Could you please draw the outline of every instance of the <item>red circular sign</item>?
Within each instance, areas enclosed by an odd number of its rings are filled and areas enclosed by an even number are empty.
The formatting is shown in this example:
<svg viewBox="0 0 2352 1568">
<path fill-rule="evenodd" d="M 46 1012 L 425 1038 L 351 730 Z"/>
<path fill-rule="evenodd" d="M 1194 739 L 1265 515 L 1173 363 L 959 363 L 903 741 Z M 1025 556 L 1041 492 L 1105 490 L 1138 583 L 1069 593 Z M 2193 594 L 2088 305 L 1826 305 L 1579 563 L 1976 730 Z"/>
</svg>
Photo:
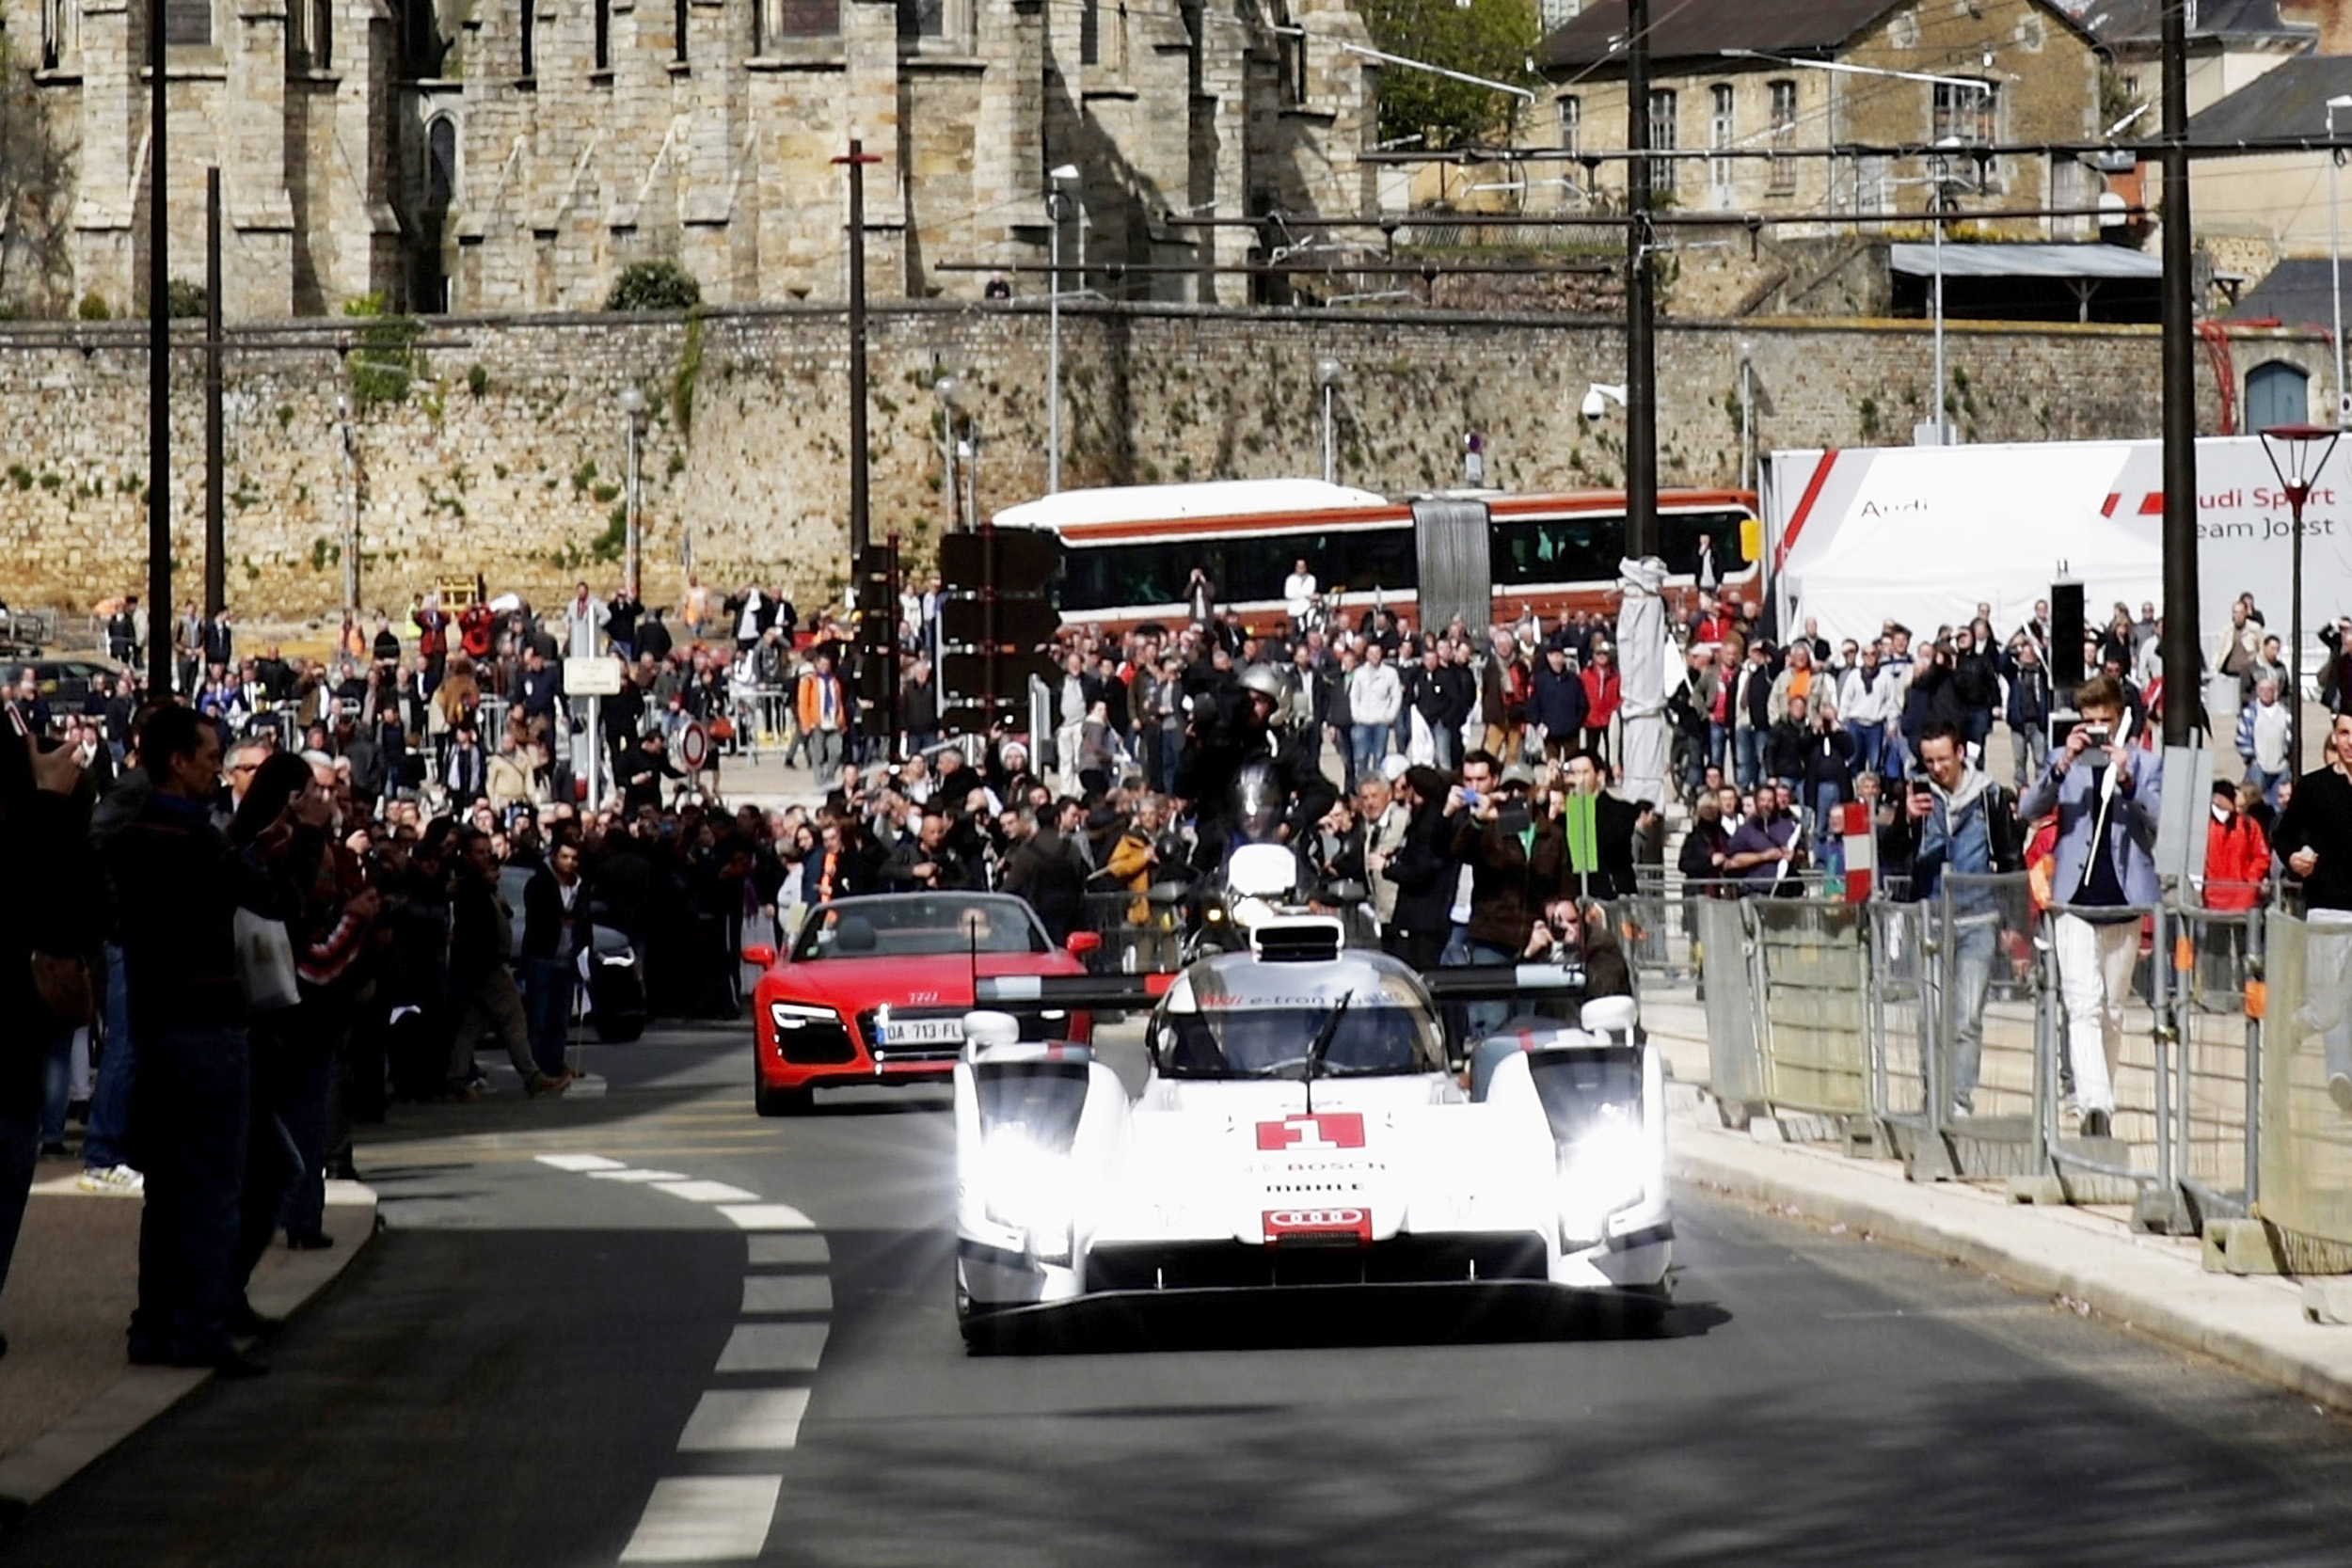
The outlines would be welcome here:
<svg viewBox="0 0 2352 1568">
<path fill-rule="evenodd" d="M 677 744 L 680 763 L 691 772 L 700 772 L 708 759 L 710 745 L 708 732 L 698 720 L 688 723 L 678 736 Z"/>
</svg>

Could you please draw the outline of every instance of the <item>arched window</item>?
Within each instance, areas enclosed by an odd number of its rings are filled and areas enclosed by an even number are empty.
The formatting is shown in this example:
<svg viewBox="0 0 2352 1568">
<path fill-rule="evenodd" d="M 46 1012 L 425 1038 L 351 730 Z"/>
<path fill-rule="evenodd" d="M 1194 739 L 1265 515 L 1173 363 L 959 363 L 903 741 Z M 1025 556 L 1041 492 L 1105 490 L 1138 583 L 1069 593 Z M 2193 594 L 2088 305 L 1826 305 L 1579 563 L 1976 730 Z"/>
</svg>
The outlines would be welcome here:
<svg viewBox="0 0 2352 1568">
<path fill-rule="evenodd" d="M 434 118 L 428 128 L 427 204 L 436 211 L 446 211 L 453 201 L 457 176 L 457 136 L 452 117 L 444 115 Z"/>
<path fill-rule="evenodd" d="M 2270 361 L 2254 367 L 2246 377 L 2246 428 L 2255 432 L 2276 425 L 2306 422 L 2309 419 L 2308 373 L 2296 365 L 2283 361 Z"/>
</svg>

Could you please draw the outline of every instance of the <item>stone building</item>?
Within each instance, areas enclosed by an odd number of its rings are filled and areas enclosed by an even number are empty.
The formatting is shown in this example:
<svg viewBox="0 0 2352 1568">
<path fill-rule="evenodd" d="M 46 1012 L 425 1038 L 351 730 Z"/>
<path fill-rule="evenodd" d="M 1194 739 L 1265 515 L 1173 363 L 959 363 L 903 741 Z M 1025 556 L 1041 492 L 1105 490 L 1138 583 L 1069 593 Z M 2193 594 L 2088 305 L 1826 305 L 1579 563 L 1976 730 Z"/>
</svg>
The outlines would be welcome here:
<svg viewBox="0 0 2352 1568">
<path fill-rule="evenodd" d="M 847 182 L 834 162 L 855 136 L 880 160 L 866 173 L 867 284 L 882 297 L 978 296 L 992 266 L 1032 293 L 1049 249 L 1048 171 L 1073 166 L 1061 237 L 1070 288 L 1174 300 L 1246 300 L 1248 278 L 1205 270 L 1247 261 L 1259 231 L 1183 221 L 1366 209 L 1376 86 L 1362 24 L 1344 0 L 163 0 L 169 81 L 170 274 L 201 277 L 204 168 L 224 170 L 224 309 L 233 319 L 336 311 L 361 294 L 423 311 L 598 309 L 628 262 L 672 260 L 694 274 L 712 304 L 841 297 Z M 131 0 L 0 0 L 8 93 L 30 97 L 54 185 L 14 204 L 21 233 L 0 220 L 0 306 L 57 315 L 90 294 L 119 314 L 146 297 L 147 8 Z"/>
<path fill-rule="evenodd" d="M 1651 148 L 1682 155 L 1653 160 L 1653 185 L 1676 209 L 1763 214 L 1916 214 L 1927 209 L 1937 179 L 1958 210 L 2090 207 L 2102 187 L 2098 174 L 2073 155 L 1977 157 L 1965 145 L 2088 140 L 2098 135 L 2102 64 L 2095 40 L 2072 15 L 2043 0 L 1817 0 L 1804 5 L 1757 5 L 1730 0 L 1654 7 L 1649 134 Z M 1537 61 L 1550 84 L 1549 141 L 1565 149 L 1606 152 L 1627 145 L 1623 0 L 1598 0 L 1546 38 Z M 1584 166 L 1569 162 L 1545 198 L 1571 214 L 1587 201 L 1622 202 L 1624 164 L 1605 158 Z M 2032 218 L 1977 226 L 1991 238 L 2059 240 L 2092 238 L 2093 220 Z M 1820 157 L 1832 146 L 1925 146 L 1951 140 L 1963 147 L 1939 161 L 1915 156 Z M 1773 225 L 1780 238 L 1804 234 L 1807 225 Z M 1821 224 L 1813 232 L 1844 235 L 1851 225 Z"/>
<path fill-rule="evenodd" d="M 163 0 L 169 166 L 168 274 L 177 280 L 204 277 L 205 168 L 223 171 L 223 310 L 234 317 L 278 316 L 332 309 L 353 296 L 398 289 L 401 230 L 391 110 L 396 100 L 393 28 L 388 12 L 373 0 Z M 33 194 L 0 171 L 0 197 L 13 196 L 16 257 L 33 263 L 9 269 L 4 304 L 30 315 L 143 309 L 148 274 L 150 7 L 131 0 L 6 0 L 1 103 L 30 106 L 0 160 L 55 170 Z"/>
</svg>

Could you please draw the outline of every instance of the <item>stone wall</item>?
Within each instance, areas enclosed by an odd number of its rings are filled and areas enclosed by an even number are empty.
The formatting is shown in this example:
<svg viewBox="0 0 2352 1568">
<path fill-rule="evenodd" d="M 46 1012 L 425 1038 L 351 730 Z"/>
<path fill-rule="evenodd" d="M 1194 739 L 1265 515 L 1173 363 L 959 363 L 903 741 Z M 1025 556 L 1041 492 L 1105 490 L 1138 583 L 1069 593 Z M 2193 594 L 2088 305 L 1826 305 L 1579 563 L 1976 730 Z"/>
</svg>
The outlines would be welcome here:
<svg viewBox="0 0 2352 1568">
<path fill-rule="evenodd" d="M 837 309 L 807 307 L 678 317 L 435 318 L 416 341 L 413 379 L 376 374 L 356 387 L 340 355 L 355 328 L 247 327 L 226 371 L 228 586 L 232 610 L 246 616 L 329 614 L 341 599 L 341 545 L 350 506 L 359 515 L 366 604 L 397 606 L 441 576 L 483 572 L 494 586 L 546 599 L 583 577 L 603 588 L 617 579 L 624 385 L 644 388 L 654 408 L 643 451 L 648 597 L 675 599 L 687 529 L 707 580 L 733 587 L 755 574 L 811 606 L 838 588 L 846 549 L 846 326 Z M 1316 361 L 1334 356 L 1344 370 L 1336 403 L 1340 479 L 1391 493 L 1455 483 L 1462 433 L 1486 435 L 1491 483 L 1517 489 L 1614 484 L 1620 477 L 1621 416 L 1587 423 L 1576 412 L 1588 382 L 1622 380 L 1622 333 L 1613 324 L 1555 316 L 1223 310 L 1191 306 L 1065 309 L 1066 484 L 1313 474 L 1322 461 Z M 146 356 L 135 325 L 0 327 L 0 598 L 74 607 L 143 586 Z M 1661 470 L 1666 483 L 1729 483 L 1740 471 L 1741 345 L 1753 366 L 1756 447 L 1903 442 L 1927 411 L 1931 344 L 1915 321 L 1663 323 L 1659 335 Z M 1035 497 L 1043 488 L 1047 320 L 1041 305 L 899 305 L 873 314 L 872 513 L 876 536 L 897 531 L 918 560 L 948 521 L 933 380 L 947 370 L 965 383 L 980 433 L 979 490 L 983 510 Z M 1947 333 L 1955 419 L 1969 440 L 2154 436 L 2158 428 L 2158 337 L 2153 328 L 2016 326 L 1954 322 Z M 174 366 L 175 541 L 184 596 L 198 587 L 203 506 L 201 357 L 183 347 Z M 2329 398 L 2325 341 L 2308 331 L 2233 331 L 2233 379 L 2275 357 L 2309 371 L 2314 409 Z M 2201 429 L 2218 423 L 2212 358 L 2200 351 Z M 351 467 L 339 431 L 338 394 L 351 400 Z"/>
</svg>

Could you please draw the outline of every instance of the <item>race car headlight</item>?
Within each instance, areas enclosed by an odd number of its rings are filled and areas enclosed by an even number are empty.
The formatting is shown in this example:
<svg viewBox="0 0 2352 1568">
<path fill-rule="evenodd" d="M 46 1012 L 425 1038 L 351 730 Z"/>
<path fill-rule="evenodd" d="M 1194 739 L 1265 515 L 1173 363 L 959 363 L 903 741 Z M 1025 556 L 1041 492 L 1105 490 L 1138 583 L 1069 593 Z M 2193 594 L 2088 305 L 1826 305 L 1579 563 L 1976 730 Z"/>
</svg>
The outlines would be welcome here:
<svg viewBox="0 0 2352 1568">
<path fill-rule="evenodd" d="M 779 1031 L 797 1029 L 810 1025 L 838 1023 L 839 1016 L 835 1010 L 829 1007 L 780 1001 L 770 1003 L 769 1013 L 771 1026 Z"/>
<path fill-rule="evenodd" d="M 1237 924 L 1247 927 L 1254 927 L 1275 918 L 1275 910 L 1264 898 L 1253 895 L 1238 900 L 1234 906 L 1233 918 Z"/>
<path fill-rule="evenodd" d="M 979 1171 L 989 1221 L 1023 1232 L 1036 1257 L 1041 1261 L 1066 1263 L 1071 1256 L 1070 1163 L 1065 1153 L 1043 1146 L 1016 1128 L 989 1136 L 982 1148 Z"/>
<path fill-rule="evenodd" d="M 1613 1103 L 1602 1105 L 1589 1126 L 1561 1152 L 1558 1183 L 1563 1245 L 1588 1244 L 1606 1234 L 1610 1217 L 1642 1201 L 1646 1195 L 1650 1152 L 1636 1108 Z"/>
</svg>

